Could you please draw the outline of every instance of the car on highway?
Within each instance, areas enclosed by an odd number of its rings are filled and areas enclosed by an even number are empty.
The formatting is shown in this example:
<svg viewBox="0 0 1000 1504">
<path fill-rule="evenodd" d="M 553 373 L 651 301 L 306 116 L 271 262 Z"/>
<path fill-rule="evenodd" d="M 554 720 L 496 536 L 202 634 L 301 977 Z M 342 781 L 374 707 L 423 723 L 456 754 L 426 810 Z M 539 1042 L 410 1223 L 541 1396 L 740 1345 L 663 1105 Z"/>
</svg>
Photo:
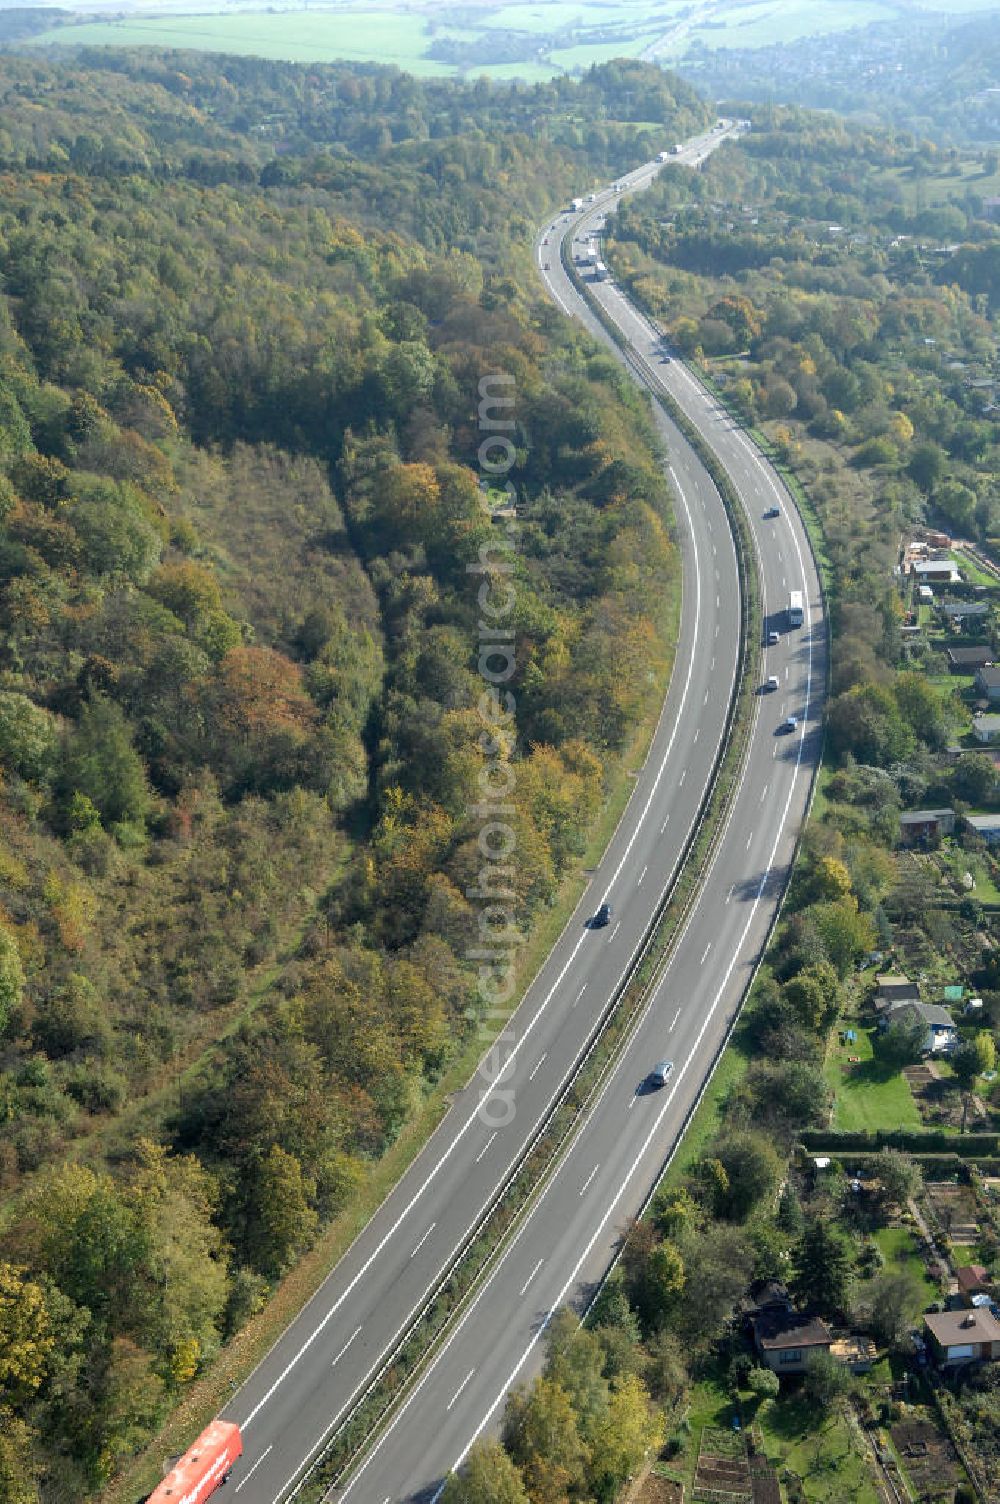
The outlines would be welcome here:
<svg viewBox="0 0 1000 1504">
<path fill-rule="evenodd" d="M 599 928 L 606 927 L 610 922 L 612 915 L 612 909 L 610 904 L 606 902 L 601 904 L 594 916 L 592 922 L 593 928 Z"/>
<path fill-rule="evenodd" d="M 543 237 L 543 244 L 548 244 L 549 242 L 549 238 L 550 237 L 547 236 Z"/>
<path fill-rule="evenodd" d="M 779 506 L 775 505 L 766 510 L 763 515 L 764 519 L 768 520 L 776 518 L 782 514 Z"/>
<path fill-rule="evenodd" d="M 543 265 L 542 269 L 546 271 L 550 270 L 550 264 L 546 261 Z"/>
<path fill-rule="evenodd" d="M 790 715 L 783 720 L 778 729 L 779 734 L 785 734 L 793 732 L 797 729 L 798 719 L 795 715 Z"/>
<path fill-rule="evenodd" d="M 654 1088 L 663 1088 L 673 1071 L 674 1067 L 672 1060 L 661 1060 L 654 1065 L 648 1076 L 649 1085 Z"/>
<path fill-rule="evenodd" d="M 661 363 L 667 364 L 671 362 L 671 356 L 666 353 L 661 356 Z"/>
<path fill-rule="evenodd" d="M 777 675 L 770 675 L 765 681 L 762 687 L 764 692 L 771 692 L 776 691 L 779 687 L 779 680 Z"/>
<path fill-rule="evenodd" d="M 780 635 L 776 630 L 772 630 L 767 633 L 766 643 L 767 641 L 767 646 L 776 646 L 780 641 Z"/>
</svg>

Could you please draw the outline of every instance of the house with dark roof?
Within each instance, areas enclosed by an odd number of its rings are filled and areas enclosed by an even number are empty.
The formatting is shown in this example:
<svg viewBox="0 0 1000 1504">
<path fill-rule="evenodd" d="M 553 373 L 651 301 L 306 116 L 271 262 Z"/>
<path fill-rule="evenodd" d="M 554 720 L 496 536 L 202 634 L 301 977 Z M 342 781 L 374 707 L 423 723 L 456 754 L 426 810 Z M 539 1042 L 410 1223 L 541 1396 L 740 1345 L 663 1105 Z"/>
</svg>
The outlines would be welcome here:
<svg viewBox="0 0 1000 1504">
<path fill-rule="evenodd" d="M 1000 813 L 987 813 L 985 814 L 968 814 L 963 817 L 965 825 L 989 845 L 994 845 L 1000 842 Z"/>
<path fill-rule="evenodd" d="M 931 1350 L 939 1367 L 956 1367 L 978 1361 L 995 1361 L 1000 1359 L 1000 1322 L 987 1307 L 970 1310 L 965 1309 L 924 1315 L 924 1326 L 929 1335 Z"/>
<path fill-rule="evenodd" d="M 763 1364 L 780 1375 L 804 1373 L 811 1356 L 817 1352 L 830 1352 L 833 1341 L 832 1331 L 821 1318 L 802 1314 L 792 1309 L 775 1308 L 762 1311 L 753 1319 L 753 1336 L 756 1349 Z"/>
<path fill-rule="evenodd" d="M 905 1002 L 920 1002 L 918 985 L 903 974 L 888 973 L 876 976 L 876 986 L 875 1007 L 881 1012 L 895 1005 Z"/>
<path fill-rule="evenodd" d="M 992 648 L 988 646 L 950 647 L 945 654 L 951 673 L 969 674 L 994 663 L 994 656 Z"/>
<path fill-rule="evenodd" d="M 1000 704 L 1000 668 L 992 667 L 983 667 L 977 671 L 974 682 L 975 691 L 978 695 L 987 700 L 992 704 Z"/>
<path fill-rule="evenodd" d="M 970 599 L 968 600 L 946 600 L 937 608 L 948 624 L 957 628 L 961 628 L 967 620 L 979 619 L 986 616 L 990 609 L 989 601 Z"/>
<path fill-rule="evenodd" d="M 905 845 L 914 845 L 931 842 L 954 832 L 955 822 L 955 811 L 950 808 L 940 808 L 905 812 L 901 814 L 899 822 L 901 843 Z"/>
</svg>

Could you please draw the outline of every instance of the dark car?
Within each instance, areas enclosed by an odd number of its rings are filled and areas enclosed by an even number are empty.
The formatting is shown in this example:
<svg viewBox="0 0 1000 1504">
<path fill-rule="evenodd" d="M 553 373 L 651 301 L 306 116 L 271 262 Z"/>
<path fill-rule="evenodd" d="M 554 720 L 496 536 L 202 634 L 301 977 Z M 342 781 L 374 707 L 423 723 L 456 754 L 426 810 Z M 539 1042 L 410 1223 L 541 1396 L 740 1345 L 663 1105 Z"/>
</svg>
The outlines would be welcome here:
<svg viewBox="0 0 1000 1504">
<path fill-rule="evenodd" d="M 598 928 L 606 927 L 610 922 L 612 915 L 612 909 L 610 904 L 606 902 L 601 904 L 592 921 L 593 927 Z"/>
<path fill-rule="evenodd" d="M 790 714 L 781 724 L 778 729 L 780 734 L 786 734 L 794 732 L 797 728 L 798 724 L 798 720 L 796 716 Z"/>
<path fill-rule="evenodd" d="M 765 519 L 773 519 L 779 517 L 781 514 L 780 507 L 776 505 L 766 510 L 763 515 Z"/>
<path fill-rule="evenodd" d="M 649 1074 L 648 1080 L 651 1087 L 660 1088 L 665 1085 L 674 1068 L 672 1060 L 662 1060 L 653 1067 Z"/>
</svg>

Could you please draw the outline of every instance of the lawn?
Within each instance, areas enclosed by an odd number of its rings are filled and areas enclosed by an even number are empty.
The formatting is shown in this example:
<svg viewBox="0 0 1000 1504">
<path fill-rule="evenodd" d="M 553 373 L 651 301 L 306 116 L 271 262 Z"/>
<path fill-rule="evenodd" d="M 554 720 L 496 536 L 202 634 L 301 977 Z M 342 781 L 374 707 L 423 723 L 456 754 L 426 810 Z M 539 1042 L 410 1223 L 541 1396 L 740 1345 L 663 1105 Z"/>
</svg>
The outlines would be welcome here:
<svg viewBox="0 0 1000 1504">
<path fill-rule="evenodd" d="M 824 1074 L 835 1096 L 832 1128 L 848 1131 L 920 1127 L 921 1119 L 907 1082 L 898 1070 L 888 1070 L 874 1058 L 872 1047 L 873 1030 L 859 1029 L 853 1020 L 842 1020 L 831 1044 L 824 1067 Z M 839 1043 L 840 1030 L 853 1027 L 857 1038 L 849 1045 Z"/>
<path fill-rule="evenodd" d="M 747 1070 L 747 1058 L 731 1039 L 719 1060 L 709 1085 L 673 1155 L 658 1186 L 658 1191 L 679 1186 L 693 1163 L 699 1158 L 708 1142 L 718 1133 L 723 1124 L 726 1101 L 730 1092 Z"/>
<path fill-rule="evenodd" d="M 820 1416 L 798 1390 L 762 1404 L 756 1417 L 763 1436 L 765 1453 L 778 1470 L 787 1469 L 802 1479 L 804 1496 L 812 1504 L 879 1504 L 879 1497 L 858 1437 L 839 1408 Z"/>
<path fill-rule="evenodd" d="M 932 1302 L 940 1298 L 940 1291 L 934 1282 L 928 1277 L 915 1235 L 908 1226 L 883 1228 L 876 1231 L 873 1236 L 885 1260 L 886 1271 L 895 1273 L 906 1272 L 912 1275 L 919 1284 L 920 1293 L 910 1314 L 915 1325 L 921 1313 Z"/>
<path fill-rule="evenodd" d="M 996 578 L 981 568 L 968 553 L 951 550 L 951 557 L 969 583 L 985 587 L 989 589 L 995 589 L 997 585 Z M 1000 188 L 1000 173 L 995 180 L 990 178 L 987 182 L 996 182 Z M 990 192 L 996 192 L 997 188 L 992 188 Z"/>
</svg>

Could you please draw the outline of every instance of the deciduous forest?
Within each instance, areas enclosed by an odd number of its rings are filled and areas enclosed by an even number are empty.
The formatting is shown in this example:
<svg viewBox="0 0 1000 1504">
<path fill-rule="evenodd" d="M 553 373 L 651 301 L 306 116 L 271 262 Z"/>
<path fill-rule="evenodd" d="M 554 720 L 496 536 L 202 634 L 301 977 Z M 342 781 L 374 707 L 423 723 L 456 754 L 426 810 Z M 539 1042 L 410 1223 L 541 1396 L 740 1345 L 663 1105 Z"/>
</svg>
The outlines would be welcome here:
<svg viewBox="0 0 1000 1504">
<path fill-rule="evenodd" d="M 358 1188 L 478 1022 L 468 888 L 478 863 L 469 811 L 481 762 L 475 592 L 466 568 L 497 529 L 476 470 L 479 378 L 495 371 L 514 377 L 517 511 L 515 723 L 518 919 L 527 932 L 573 866 L 670 659 L 667 600 L 677 576 L 668 497 L 646 408 L 613 362 L 541 304 L 530 264 L 533 223 L 561 197 L 636 163 L 710 118 L 689 87 L 642 64 L 609 64 L 577 84 L 524 88 L 424 84 L 388 70 L 293 66 L 181 56 L 98 54 L 53 64 L 7 56 L 0 69 L 0 1291 L 0 1494 L 12 1504 L 78 1504 L 111 1477 Z"/>
</svg>

